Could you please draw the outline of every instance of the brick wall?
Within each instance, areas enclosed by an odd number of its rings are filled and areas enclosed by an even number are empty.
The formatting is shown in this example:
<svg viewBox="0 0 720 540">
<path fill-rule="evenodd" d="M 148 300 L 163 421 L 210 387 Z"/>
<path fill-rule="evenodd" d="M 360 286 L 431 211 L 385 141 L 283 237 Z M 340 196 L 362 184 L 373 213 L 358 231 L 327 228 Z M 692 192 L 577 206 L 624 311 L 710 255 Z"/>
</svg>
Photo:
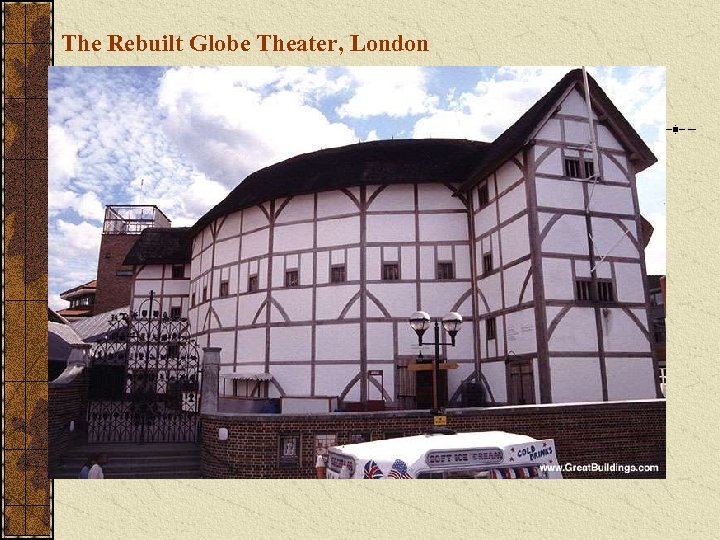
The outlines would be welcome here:
<svg viewBox="0 0 720 540">
<path fill-rule="evenodd" d="M 127 267 L 122 264 L 126 255 L 139 237 L 138 235 L 112 235 L 106 234 L 102 236 L 98 260 L 97 279 L 97 290 L 94 308 L 94 314 L 103 313 L 121 307 L 129 305 L 132 291 L 132 276 L 117 276 L 116 271 L 121 270 L 132 270 L 132 267 Z"/>
<path fill-rule="evenodd" d="M 637 474 L 576 472 L 562 473 L 567 478 L 665 478 L 665 400 L 651 401 L 594 403 L 590 404 L 461 409 L 447 411 L 448 427 L 460 432 L 498 430 L 527 435 L 538 439 L 551 438 L 555 440 L 559 462 L 581 464 L 592 463 L 651 464 L 660 466 L 659 472 Z M 353 433 L 369 432 L 372 440 L 385 438 L 391 432 L 406 435 L 420 434 L 432 427 L 433 419 L 429 413 L 418 411 L 373 413 L 338 413 L 314 416 L 304 415 L 235 415 L 229 414 L 203 415 L 201 429 L 202 476 L 214 478 L 315 478 L 315 434 L 329 433 L 337 435 L 337 444 L 348 444 Z M 300 465 L 279 465 L 279 434 L 296 433 L 301 435 Z M 218 441 L 218 430 L 221 426 L 229 430 L 228 441 Z"/>
<path fill-rule="evenodd" d="M 49 460 L 51 467 L 58 463 L 66 451 L 75 444 L 84 442 L 86 434 L 87 378 L 86 371 L 84 371 L 71 382 L 65 383 L 49 382 L 48 387 L 49 396 L 48 409 Z M 71 420 L 75 422 L 75 432 L 70 432 L 69 428 Z"/>
</svg>

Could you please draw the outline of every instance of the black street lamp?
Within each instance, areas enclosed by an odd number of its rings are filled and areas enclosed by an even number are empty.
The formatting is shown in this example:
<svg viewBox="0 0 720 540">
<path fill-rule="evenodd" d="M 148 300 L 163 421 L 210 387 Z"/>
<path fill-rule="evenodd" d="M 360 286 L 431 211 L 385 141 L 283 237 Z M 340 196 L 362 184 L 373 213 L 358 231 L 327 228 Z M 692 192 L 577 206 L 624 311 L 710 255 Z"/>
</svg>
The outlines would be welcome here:
<svg viewBox="0 0 720 540">
<path fill-rule="evenodd" d="M 422 337 L 431 324 L 431 318 L 429 314 L 423 311 L 414 312 L 409 320 L 409 324 L 418 336 L 418 342 L 419 346 L 428 345 L 434 345 L 433 380 L 433 407 L 434 411 L 438 411 L 438 381 L 440 365 L 440 348 L 442 345 L 455 346 L 455 338 L 462 324 L 462 316 L 456 312 L 450 312 L 442 318 L 442 324 L 445 331 L 450 335 L 451 342 L 440 342 L 440 318 L 434 319 L 434 342 L 423 342 Z"/>
</svg>

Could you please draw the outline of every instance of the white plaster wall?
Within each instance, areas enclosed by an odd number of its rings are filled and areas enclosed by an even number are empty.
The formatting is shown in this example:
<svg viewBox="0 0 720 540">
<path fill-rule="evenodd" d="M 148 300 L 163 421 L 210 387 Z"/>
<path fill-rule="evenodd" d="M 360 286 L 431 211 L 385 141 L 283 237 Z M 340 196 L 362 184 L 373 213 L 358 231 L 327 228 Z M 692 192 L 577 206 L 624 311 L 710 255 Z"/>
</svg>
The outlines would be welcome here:
<svg viewBox="0 0 720 540">
<path fill-rule="evenodd" d="M 472 271 L 470 260 L 470 249 L 468 245 L 455 245 L 455 275 L 457 279 L 471 279 Z"/>
<path fill-rule="evenodd" d="M 411 242 L 415 241 L 415 217 L 411 214 L 403 214 L 395 215 L 386 214 L 382 215 L 369 215 L 366 217 L 367 223 L 367 242 Z"/>
<path fill-rule="evenodd" d="M 496 273 L 479 280 L 479 285 L 486 300 L 490 311 L 496 311 L 502 309 L 501 286 L 500 273 Z"/>
<path fill-rule="evenodd" d="M 238 299 L 238 324 L 241 326 L 252 324 L 253 319 L 255 316 L 262 303 L 266 298 L 266 293 L 256 293 L 254 294 L 241 295 Z M 255 324 L 265 324 L 265 319 L 261 316 Z"/>
<path fill-rule="evenodd" d="M 482 363 L 481 368 L 482 374 L 486 380 L 496 402 L 503 403 L 507 403 L 507 394 L 506 371 L 504 362 L 500 361 L 501 362 Z"/>
<path fill-rule="evenodd" d="M 419 216 L 420 232 L 420 241 L 460 241 L 468 239 L 467 215 L 463 213 L 456 213 L 452 214 L 422 214 Z"/>
<path fill-rule="evenodd" d="M 543 272 L 543 276 L 545 291 L 545 297 L 549 300 L 570 300 L 574 299 L 575 293 L 572 272 L 572 261 L 564 259 L 542 258 Z"/>
<path fill-rule="evenodd" d="M 375 296 L 382 304 L 392 317 L 396 317 L 403 318 L 408 317 L 415 311 L 416 301 L 415 283 L 379 283 L 377 284 L 369 284 L 367 287 L 369 292 Z M 368 303 L 372 302 L 369 299 Z"/>
<path fill-rule="evenodd" d="M 656 395 L 653 364 L 651 358 L 606 358 L 606 367 L 608 398 L 610 400 L 644 399 L 654 399 Z"/>
<path fill-rule="evenodd" d="M 394 336 L 393 323 L 368 323 L 367 328 L 367 356 L 368 360 L 383 360 L 394 359 Z"/>
<path fill-rule="evenodd" d="M 609 186 L 596 183 L 590 205 L 591 210 L 610 213 L 633 214 L 634 210 L 631 188 L 620 186 Z"/>
<path fill-rule="evenodd" d="M 296 223 L 289 225 L 279 225 L 274 228 L 273 232 L 274 236 L 273 243 L 273 249 L 275 253 L 311 249 L 313 246 L 313 223 Z"/>
<path fill-rule="evenodd" d="M 272 327 L 270 330 L 270 351 L 271 371 L 272 369 L 272 362 L 278 361 L 291 362 L 308 362 L 311 357 L 311 326 L 293 326 L 291 327 Z"/>
<path fill-rule="evenodd" d="M 301 195 L 293 196 L 276 219 L 277 224 L 285 223 L 293 221 L 313 219 L 314 215 L 314 195 Z"/>
<path fill-rule="evenodd" d="M 495 177 L 497 181 L 498 188 L 498 192 L 502 193 L 512 185 L 523 177 L 523 171 L 514 161 L 509 160 L 499 166 L 495 173 Z M 523 158 L 522 152 L 515 155 L 515 159 L 520 163 L 522 163 Z M 489 183 L 494 184 L 494 181 Z"/>
<path fill-rule="evenodd" d="M 603 170 L 602 176 L 604 181 L 608 181 L 630 183 L 626 172 L 627 170 L 627 161 L 623 155 L 613 154 L 613 157 L 622 165 L 622 169 L 618 167 L 608 155 L 602 154 L 601 155 Z"/>
<path fill-rule="evenodd" d="M 317 194 L 318 204 L 318 217 L 320 218 L 350 214 L 354 214 L 358 213 L 358 208 L 354 201 L 343 192 L 338 190 L 322 192 Z M 357 198 L 356 188 L 348 191 L 353 192 Z"/>
<path fill-rule="evenodd" d="M 310 395 L 310 382 L 311 378 L 310 371 L 310 366 L 277 365 L 271 366 L 270 371 L 285 392 L 287 397 L 301 397 Z"/>
<path fill-rule="evenodd" d="M 478 236 L 486 232 L 497 225 L 497 220 L 496 211 L 494 205 L 489 205 L 474 214 L 473 220 L 474 218 L 475 234 Z"/>
<path fill-rule="evenodd" d="M 400 211 L 414 210 L 414 187 L 411 185 L 388 185 L 375 198 L 367 210 L 372 211 L 391 211 L 402 210 Z M 377 186 L 370 186 L 368 189 L 368 197 L 377 190 Z"/>
<path fill-rule="evenodd" d="M 291 322 L 306 321 L 311 319 L 312 313 L 312 289 L 287 289 L 283 290 L 274 290 L 272 294 L 273 298 L 283 307 Z M 279 318 L 277 322 L 282 321 Z"/>
<path fill-rule="evenodd" d="M 464 322 L 460 330 L 456 336 L 456 347 L 447 346 L 446 351 L 447 359 L 452 361 L 455 360 L 474 360 L 474 351 L 473 344 L 474 338 L 472 330 L 472 321 L 464 321 Z M 441 327 L 441 341 L 449 341 L 450 339 Z"/>
<path fill-rule="evenodd" d="M 564 167 L 561 150 L 558 148 L 553 150 L 550 154 L 543 159 L 543 161 L 536 165 L 536 173 L 558 175 L 564 175 Z M 536 161 L 546 151 L 548 147 L 541 145 L 536 145 L 534 148 L 534 154 Z"/>
<path fill-rule="evenodd" d="M 401 279 L 417 279 L 416 256 L 416 251 L 414 247 L 401 247 L 401 262 L 400 267 L 401 275 Z M 369 273 L 368 278 L 369 280 Z"/>
<path fill-rule="evenodd" d="M 257 205 L 253 207 L 242 210 L 242 232 L 245 233 L 268 225 L 268 221 L 265 215 Z"/>
<path fill-rule="evenodd" d="M 316 366 L 315 370 L 316 374 L 315 381 L 315 395 L 320 396 L 339 396 L 345 387 L 359 371 L 359 366 L 355 365 L 323 365 L 321 364 Z M 359 390 L 361 382 L 357 382 L 345 397 L 345 401 L 359 401 L 360 394 Z M 308 381 L 310 376 L 307 376 Z"/>
<path fill-rule="evenodd" d="M 247 329 L 237 331 L 238 346 L 237 357 L 238 362 L 256 362 L 264 365 L 265 357 L 266 331 L 264 327 Z"/>
<path fill-rule="evenodd" d="M 148 296 L 151 290 L 155 291 L 155 293 L 159 294 L 161 289 L 162 283 L 161 279 L 152 280 L 149 279 L 145 280 L 135 280 L 134 293 L 137 296 Z"/>
<path fill-rule="evenodd" d="M 242 237 L 241 256 L 242 260 L 266 254 L 269 246 L 269 229 L 266 228 L 255 232 L 246 234 Z"/>
<path fill-rule="evenodd" d="M 214 300 L 212 306 L 220 321 L 220 323 L 223 328 L 235 326 L 236 302 L 236 298 L 233 297 L 218 299 Z M 213 327 L 217 326 L 215 320 L 212 321 Z"/>
<path fill-rule="evenodd" d="M 584 95 L 576 90 L 572 90 L 561 103 L 560 112 L 564 114 L 581 116 L 585 118 L 587 117 L 587 107 Z M 597 119 L 597 116 L 593 109 L 592 113 L 593 119 Z"/>
<path fill-rule="evenodd" d="M 595 317 L 593 308 L 588 308 L 572 307 L 565 315 L 555 329 L 549 341 L 549 351 L 593 351 L 597 350 L 597 332 L 595 324 Z M 547 308 L 547 317 L 548 327 L 554 319 L 551 308 Z"/>
<path fill-rule="evenodd" d="M 520 295 L 521 291 L 531 265 L 530 261 L 525 261 L 509 268 L 504 271 L 505 303 L 506 307 L 512 307 L 522 302 L 527 302 L 533 300 L 532 275 L 529 279 L 521 300 Z"/>
<path fill-rule="evenodd" d="M 235 236 L 240 233 L 240 229 L 242 212 L 234 212 L 226 217 L 217 233 L 216 238 L 218 240 L 226 239 L 231 236 Z"/>
<path fill-rule="evenodd" d="M 634 302 L 641 303 L 645 301 L 644 293 L 643 278 L 640 264 L 634 263 L 614 263 L 614 267 L 616 276 L 616 292 L 617 300 L 621 302 Z"/>
<path fill-rule="evenodd" d="M 536 185 L 538 206 L 543 207 L 584 210 L 584 199 L 582 183 L 542 178 L 536 178 Z"/>
<path fill-rule="evenodd" d="M 420 210 L 431 210 L 460 209 L 464 210 L 465 206 L 459 198 L 453 197 L 453 193 L 446 185 L 431 183 L 433 184 L 418 184 L 418 198 Z"/>
<path fill-rule="evenodd" d="M 529 245 L 527 216 L 523 216 L 503 227 L 500 232 L 502 240 L 503 259 L 504 265 L 512 261 L 529 254 Z"/>
<path fill-rule="evenodd" d="M 147 266 L 140 267 L 136 275 L 136 279 L 161 279 L 163 276 L 164 265 L 145 265 Z"/>
<path fill-rule="evenodd" d="M 582 144 L 590 144 L 591 139 L 590 138 L 589 124 L 585 121 L 580 121 L 568 120 L 564 120 L 565 134 L 565 143 Z"/>
<path fill-rule="evenodd" d="M 451 311 L 462 295 L 468 291 L 471 286 L 469 282 L 437 282 L 435 283 L 423 283 L 421 287 L 422 309 L 427 312 L 432 316 L 437 316 L 441 317 Z M 472 315 L 469 313 L 461 313 L 461 315 L 466 316 Z M 413 310 L 408 315 L 412 314 Z"/>
<path fill-rule="evenodd" d="M 561 123 L 558 119 L 550 118 L 542 127 L 538 132 L 536 138 L 556 141 L 557 140 L 561 140 Z"/>
<path fill-rule="evenodd" d="M 359 223 L 359 216 L 345 218 L 324 220 L 317 223 L 317 241 L 319 247 L 323 247 L 336 245 L 353 244 L 358 243 L 360 238 Z"/>
<path fill-rule="evenodd" d="M 360 333 L 358 324 L 333 324 L 331 325 L 319 325 L 316 329 L 316 358 L 318 361 L 327 360 L 337 360 L 360 361 Z"/>
<path fill-rule="evenodd" d="M 593 217 L 592 222 L 593 236 L 596 254 L 602 256 L 609 254 L 613 256 L 631 257 L 638 258 L 639 254 L 637 249 L 629 238 L 617 224 L 610 219 Z"/>
<path fill-rule="evenodd" d="M 201 260 L 201 273 L 208 272 L 212 266 L 212 248 L 208 247 L 200 254 Z"/>
<path fill-rule="evenodd" d="M 342 310 L 348 302 L 359 290 L 358 285 L 332 285 L 334 286 L 322 287 L 317 289 L 316 303 L 317 315 L 317 320 L 338 319 Z"/>
<path fill-rule="evenodd" d="M 527 202 L 525 184 L 521 183 L 516 187 L 502 196 L 498 200 L 500 215 L 500 222 L 504 221 L 523 210 L 527 208 Z"/>
<path fill-rule="evenodd" d="M 603 400 L 602 387 L 599 359 L 591 357 L 569 358 L 551 357 L 549 361 L 550 367 L 552 401 L 556 403 L 567 402 L 590 402 Z"/>
<path fill-rule="evenodd" d="M 602 316 L 604 345 L 606 351 L 611 352 L 650 352 L 650 343 L 643 332 L 629 316 L 619 308 L 610 308 L 604 311 Z M 642 315 L 638 317 L 645 330 L 647 330 L 647 319 L 644 311 L 637 310 Z M 637 317 L 639 313 L 635 313 Z"/>
<path fill-rule="evenodd" d="M 395 400 L 394 391 L 394 376 L 395 368 L 394 364 L 372 364 L 369 369 L 383 371 L 382 376 L 367 376 L 373 379 L 382 385 L 385 391 L 392 400 Z M 373 400 L 380 400 L 384 399 L 382 392 L 371 383 L 368 386 L 368 399 Z"/>
<path fill-rule="evenodd" d="M 238 260 L 239 248 L 239 237 L 229 239 L 215 243 L 215 255 L 214 266 L 221 266 Z"/>
<path fill-rule="evenodd" d="M 346 271 L 346 276 L 349 281 L 356 281 L 360 279 L 360 248 L 350 248 L 347 250 Z"/>
<path fill-rule="evenodd" d="M 612 133 L 606 126 L 602 125 L 597 125 L 597 129 L 598 139 L 597 141 L 599 146 L 604 147 L 610 148 L 618 150 L 623 150 L 622 146 L 615 137 Z"/>
<path fill-rule="evenodd" d="M 525 354 L 537 351 L 535 314 L 533 308 L 523 310 L 509 313 L 505 317 L 507 329 L 507 337 L 508 351 L 512 351 L 516 354 Z"/>
<path fill-rule="evenodd" d="M 588 255 L 588 239 L 586 235 L 585 217 L 576 215 L 563 215 L 551 228 L 542 243 L 542 250 L 546 252 L 563 253 L 583 255 Z"/>
</svg>

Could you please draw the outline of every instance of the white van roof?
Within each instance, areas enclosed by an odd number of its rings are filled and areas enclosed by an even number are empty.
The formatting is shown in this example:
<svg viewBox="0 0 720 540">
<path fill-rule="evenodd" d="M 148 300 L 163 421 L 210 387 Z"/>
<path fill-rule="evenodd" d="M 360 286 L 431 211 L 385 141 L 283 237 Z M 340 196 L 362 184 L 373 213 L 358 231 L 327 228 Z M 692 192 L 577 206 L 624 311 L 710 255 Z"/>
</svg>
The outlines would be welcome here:
<svg viewBox="0 0 720 540">
<path fill-rule="evenodd" d="M 391 462 L 396 459 L 400 459 L 409 464 L 414 463 L 423 458 L 428 451 L 435 450 L 467 449 L 476 448 L 502 448 L 508 446 L 533 442 L 537 440 L 527 436 L 498 431 L 477 432 L 450 434 L 429 434 L 337 446 L 333 447 L 333 451 L 355 458 L 360 461 L 371 459 L 377 461 Z"/>
</svg>

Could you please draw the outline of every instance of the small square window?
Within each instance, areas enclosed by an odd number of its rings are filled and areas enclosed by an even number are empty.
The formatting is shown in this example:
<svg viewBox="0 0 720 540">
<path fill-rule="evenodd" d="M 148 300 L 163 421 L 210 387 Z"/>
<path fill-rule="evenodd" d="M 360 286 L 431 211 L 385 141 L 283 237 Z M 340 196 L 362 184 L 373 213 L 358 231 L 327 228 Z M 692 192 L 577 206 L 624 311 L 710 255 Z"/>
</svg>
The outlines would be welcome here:
<svg viewBox="0 0 720 540">
<path fill-rule="evenodd" d="M 589 301 L 592 299 L 591 288 L 592 282 L 588 279 L 576 279 L 575 284 L 575 296 L 576 300 L 581 301 Z"/>
<path fill-rule="evenodd" d="M 229 282 L 226 280 L 220 282 L 219 291 L 220 298 L 221 297 L 227 297 L 229 294 Z"/>
<path fill-rule="evenodd" d="M 489 192 L 487 183 L 485 183 L 479 187 L 478 192 L 478 198 L 479 208 L 481 209 L 489 204 Z"/>
<path fill-rule="evenodd" d="M 384 263 L 382 273 L 382 279 L 386 281 L 399 280 L 399 267 L 398 263 Z"/>
<path fill-rule="evenodd" d="M 299 434 L 280 434 L 278 437 L 278 452 L 279 464 L 282 466 L 300 466 L 300 453 L 301 439 Z"/>
<path fill-rule="evenodd" d="M 598 281 L 597 284 L 598 289 L 597 300 L 602 303 L 609 303 L 615 301 L 614 289 L 612 281 L 606 281 Z"/>
<path fill-rule="evenodd" d="M 585 178 L 591 178 L 594 174 L 594 166 L 592 161 L 584 161 L 584 168 Z"/>
<path fill-rule="evenodd" d="M 564 162 L 565 176 L 576 178 L 580 178 L 580 163 L 579 159 L 575 158 L 565 158 Z"/>
<path fill-rule="evenodd" d="M 496 322 L 495 318 L 486 319 L 486 340 L 490 341 L 496 339 Z"/>
<path fill-rule="evenodd" d="M 454 264 L 451 262 L 439 262 L 437 266 L 437 280 L 447 280 L 454 279 Z"/>
<path fill-rule="evenodd" d="M 491 272 L 492 272 L 493 268 L 492 253 L 487 253 L 483 255 L 482 260 L 483 274 L 487 274 Z"/>
<path fill-rule="evenodd" d="M 181 319 L 182 311 L 181 307 L 177 306 L 175 307 L 171 307 L 170 310 L 170 316 L 172 320 L 177 320 Z"/>
<path fill-rule="evenodd" d="M 186 276 L 184 276 L 185 272 L 185 265 L 173 265 L 172 268 L 172 279 L 182 279 Z"/>
<path fill-rule="evenodd" d="M 207 286 L 204 286 L 203 289 L 202 297 L 204 302 L 208 300 L 208 293 Z"/>
<path fill-rule="evenodd" d="M 259 280 L 258 275 L 253 275 L 248 277 L 248 292 L 254 292 L 259 290 Z"/>
<path fill-rule="evenodd" d="M 346 281 L 346 270 L 344 265 L 340 265 L 331 267 L 331 280 L 330 278 L 331 283 L 337 283 Z"/>
<path fill-rule="evenodd" d="M 297 287 L 299 284 L 299 270 L 287 270 L 285 273 L 285 287 Z"/>
</svg>

